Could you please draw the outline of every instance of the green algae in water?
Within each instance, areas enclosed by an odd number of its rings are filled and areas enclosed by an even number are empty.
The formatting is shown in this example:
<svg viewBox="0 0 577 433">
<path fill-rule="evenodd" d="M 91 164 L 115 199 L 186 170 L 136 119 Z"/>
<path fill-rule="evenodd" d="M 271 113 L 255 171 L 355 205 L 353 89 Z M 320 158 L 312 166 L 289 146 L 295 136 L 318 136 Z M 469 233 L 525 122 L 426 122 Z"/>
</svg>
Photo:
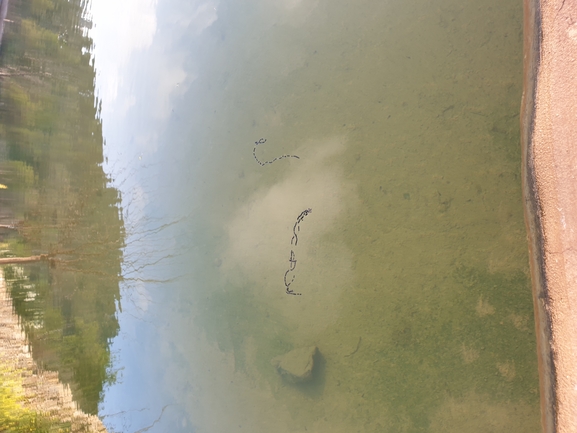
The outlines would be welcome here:
<svg viewBox="0 0 577 433">
<path fill-rule="evenodd" d="M 205 113 L 191 118 L 191 141 L 211 143 L 197 168 L 197 179 L 212 179 L 194 211 L 202 210 L 198 255 L 191 262 L 201 277 L 182 298 L 189 331 L 174 332 L 183 342 L 184 364 L 193 365 L 200 391 L 185 395 L 184 404 L 213 431 L 296 432 L 526 432 L 539 430 L 538 382 L 531 295 L 521 195 L 518 114 L 522 80 L 522 4 L 490 0 L 466 3 L 446 0 L 439 2 L 296 2 L 286 5 L 255 6 L 249 13 L 237 7 L 212 29 L 234 34 L 215 46 L 206 69 L 191 86 L 189 99 L 213 104 Z M 308 385 L 287 385 L 270 364 L 270 360 L 297 347 L 317 346 L 323 358 L 317 382 Z M 315 209 L 299 232 L 298 272 L 290 288 L 303 296 L 287 296 L 284 280 L 295 216 L 307 208 Z M 280 155 L 299 155 L 263 165 L 254 160 L 254 142 L 267 136 L 267 145 L 258 148 L 259 161 L 271 161 Z M 229 407 L 226 417 L 214 409 Z M 250 41 L 254 50 L 247 50 L 242 41 Z"/>
</svg>

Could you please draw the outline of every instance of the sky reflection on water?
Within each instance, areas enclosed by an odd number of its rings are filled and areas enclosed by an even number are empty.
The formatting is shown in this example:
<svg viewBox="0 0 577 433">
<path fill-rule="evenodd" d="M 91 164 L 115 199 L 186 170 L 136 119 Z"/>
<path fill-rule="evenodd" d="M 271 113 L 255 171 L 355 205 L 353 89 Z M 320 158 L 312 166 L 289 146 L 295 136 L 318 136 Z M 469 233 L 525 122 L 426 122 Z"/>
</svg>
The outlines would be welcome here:
<svg viewBox="0 0 577 433">
<path fill-rule="evenodd" d="M 106 144 L 106 168 L 122 195 L 127 234 L 120 335 L 112 344 L 121 380 L 108 389 L 100 411 L 107 423 L 121 431 L 134 431 L 155 424 L 151 431 L 331 431 L 485 431 L 492 428 L 528 431 L 538 425 L 537 387 L 518 169 L 516 117 L 520 92 L 521 7 L 488 1 L 475 5 L 450 2 L 403 4 L 367 1 L 355 3 L 294 0 L 270 2 L 93 2 L 92 7 L 96 83 Z M 324 357 L 315 383 L 304 389 L 285 385 L 270 366 L 270 359 L 292 348 L 316 344 Z M 299 213 L 313 209 L 302 225 L 294 290 L 304 295 L 287 298 L 282 278 L 289 264 L 293 224 Z M 253 159 L 254 142 L 263 137 L 268 142 L 256 151 L 263 161 L 283 155 L 299 155 L 262 166 Z M 527 297 L 513 307 L 495 286 Z M 523 343 L 506 348 L 509 337 Z"/>
</svg>

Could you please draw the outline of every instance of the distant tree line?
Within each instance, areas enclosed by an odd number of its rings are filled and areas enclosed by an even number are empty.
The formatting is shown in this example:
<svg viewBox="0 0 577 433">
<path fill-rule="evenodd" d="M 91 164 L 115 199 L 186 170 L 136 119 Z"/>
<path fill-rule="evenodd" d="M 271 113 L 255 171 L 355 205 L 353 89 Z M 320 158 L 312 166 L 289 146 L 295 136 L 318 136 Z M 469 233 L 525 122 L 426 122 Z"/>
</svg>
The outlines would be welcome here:
<svg viewBox="0 0 577 433">
<path fill-rule="evenodd" d="M 109 180 L 103 170 L 103 146 L 102 127 L 94 89 L 95 71 L 90 61 L 92 41 L 86 30 L 92 25 L 86 17 L 86 0 L 10 0 L 10 23 L 6 24 L 0 55 L 0 226 L 0 257 L 14 263 L 5 266 L 5 276 L 13 301 L 30 341 L 34 357 L 42 368 L 59 371 L 60 379 L 69 385 L 84 412 L 95 414 L 105 385 L 115 380 L 111 362 L 110 341 L 118 334 L 117 308 L 120 302 L 121 266 L 125 235 L 118 191 L 109 185 Z M 34 264 L 15 263 L 14 257 L 42 260 Z"/>
</svg>

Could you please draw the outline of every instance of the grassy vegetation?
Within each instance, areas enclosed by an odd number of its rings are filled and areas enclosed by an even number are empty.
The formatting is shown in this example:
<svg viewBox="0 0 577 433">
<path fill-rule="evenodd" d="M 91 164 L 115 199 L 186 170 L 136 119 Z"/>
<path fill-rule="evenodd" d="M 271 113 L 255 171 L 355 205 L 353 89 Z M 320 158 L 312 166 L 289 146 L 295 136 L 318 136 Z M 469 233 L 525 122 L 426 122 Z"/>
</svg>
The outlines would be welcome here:
<svg viewBox="0 0 577 433">
<path fill-rule="evenodd" d="M 0 391 L 0 432 L 13 433 L 35 432 L 38 433 L 67 433 L 71 431 L 69 423 L 63 423 L 37 412 L 27 408 L 23 404 L 25 398 L 23 390 L 22 377 L 21 372 L 5 364 L 0 364 L 0 378 L 1 382 Z"/>
</svg>

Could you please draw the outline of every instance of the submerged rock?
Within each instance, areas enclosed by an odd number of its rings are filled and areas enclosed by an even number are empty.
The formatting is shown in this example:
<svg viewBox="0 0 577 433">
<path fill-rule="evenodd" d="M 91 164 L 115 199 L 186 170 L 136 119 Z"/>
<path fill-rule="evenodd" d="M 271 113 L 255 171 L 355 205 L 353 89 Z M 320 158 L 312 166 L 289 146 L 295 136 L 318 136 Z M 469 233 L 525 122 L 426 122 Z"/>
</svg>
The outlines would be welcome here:
<svg viewBox="0 0 577 433">
<path fill-rule="evenodd" d="M 278 356 L 272 359 L 271 363 L 283 378 L 292 383 L 301 383 L 310 381 L 313 377 L 313 373 L 315 357 L 318 351 L 317 346 L 310 346 L 308 347 L 295 349 L 283 355 Z"/>
</svg>

